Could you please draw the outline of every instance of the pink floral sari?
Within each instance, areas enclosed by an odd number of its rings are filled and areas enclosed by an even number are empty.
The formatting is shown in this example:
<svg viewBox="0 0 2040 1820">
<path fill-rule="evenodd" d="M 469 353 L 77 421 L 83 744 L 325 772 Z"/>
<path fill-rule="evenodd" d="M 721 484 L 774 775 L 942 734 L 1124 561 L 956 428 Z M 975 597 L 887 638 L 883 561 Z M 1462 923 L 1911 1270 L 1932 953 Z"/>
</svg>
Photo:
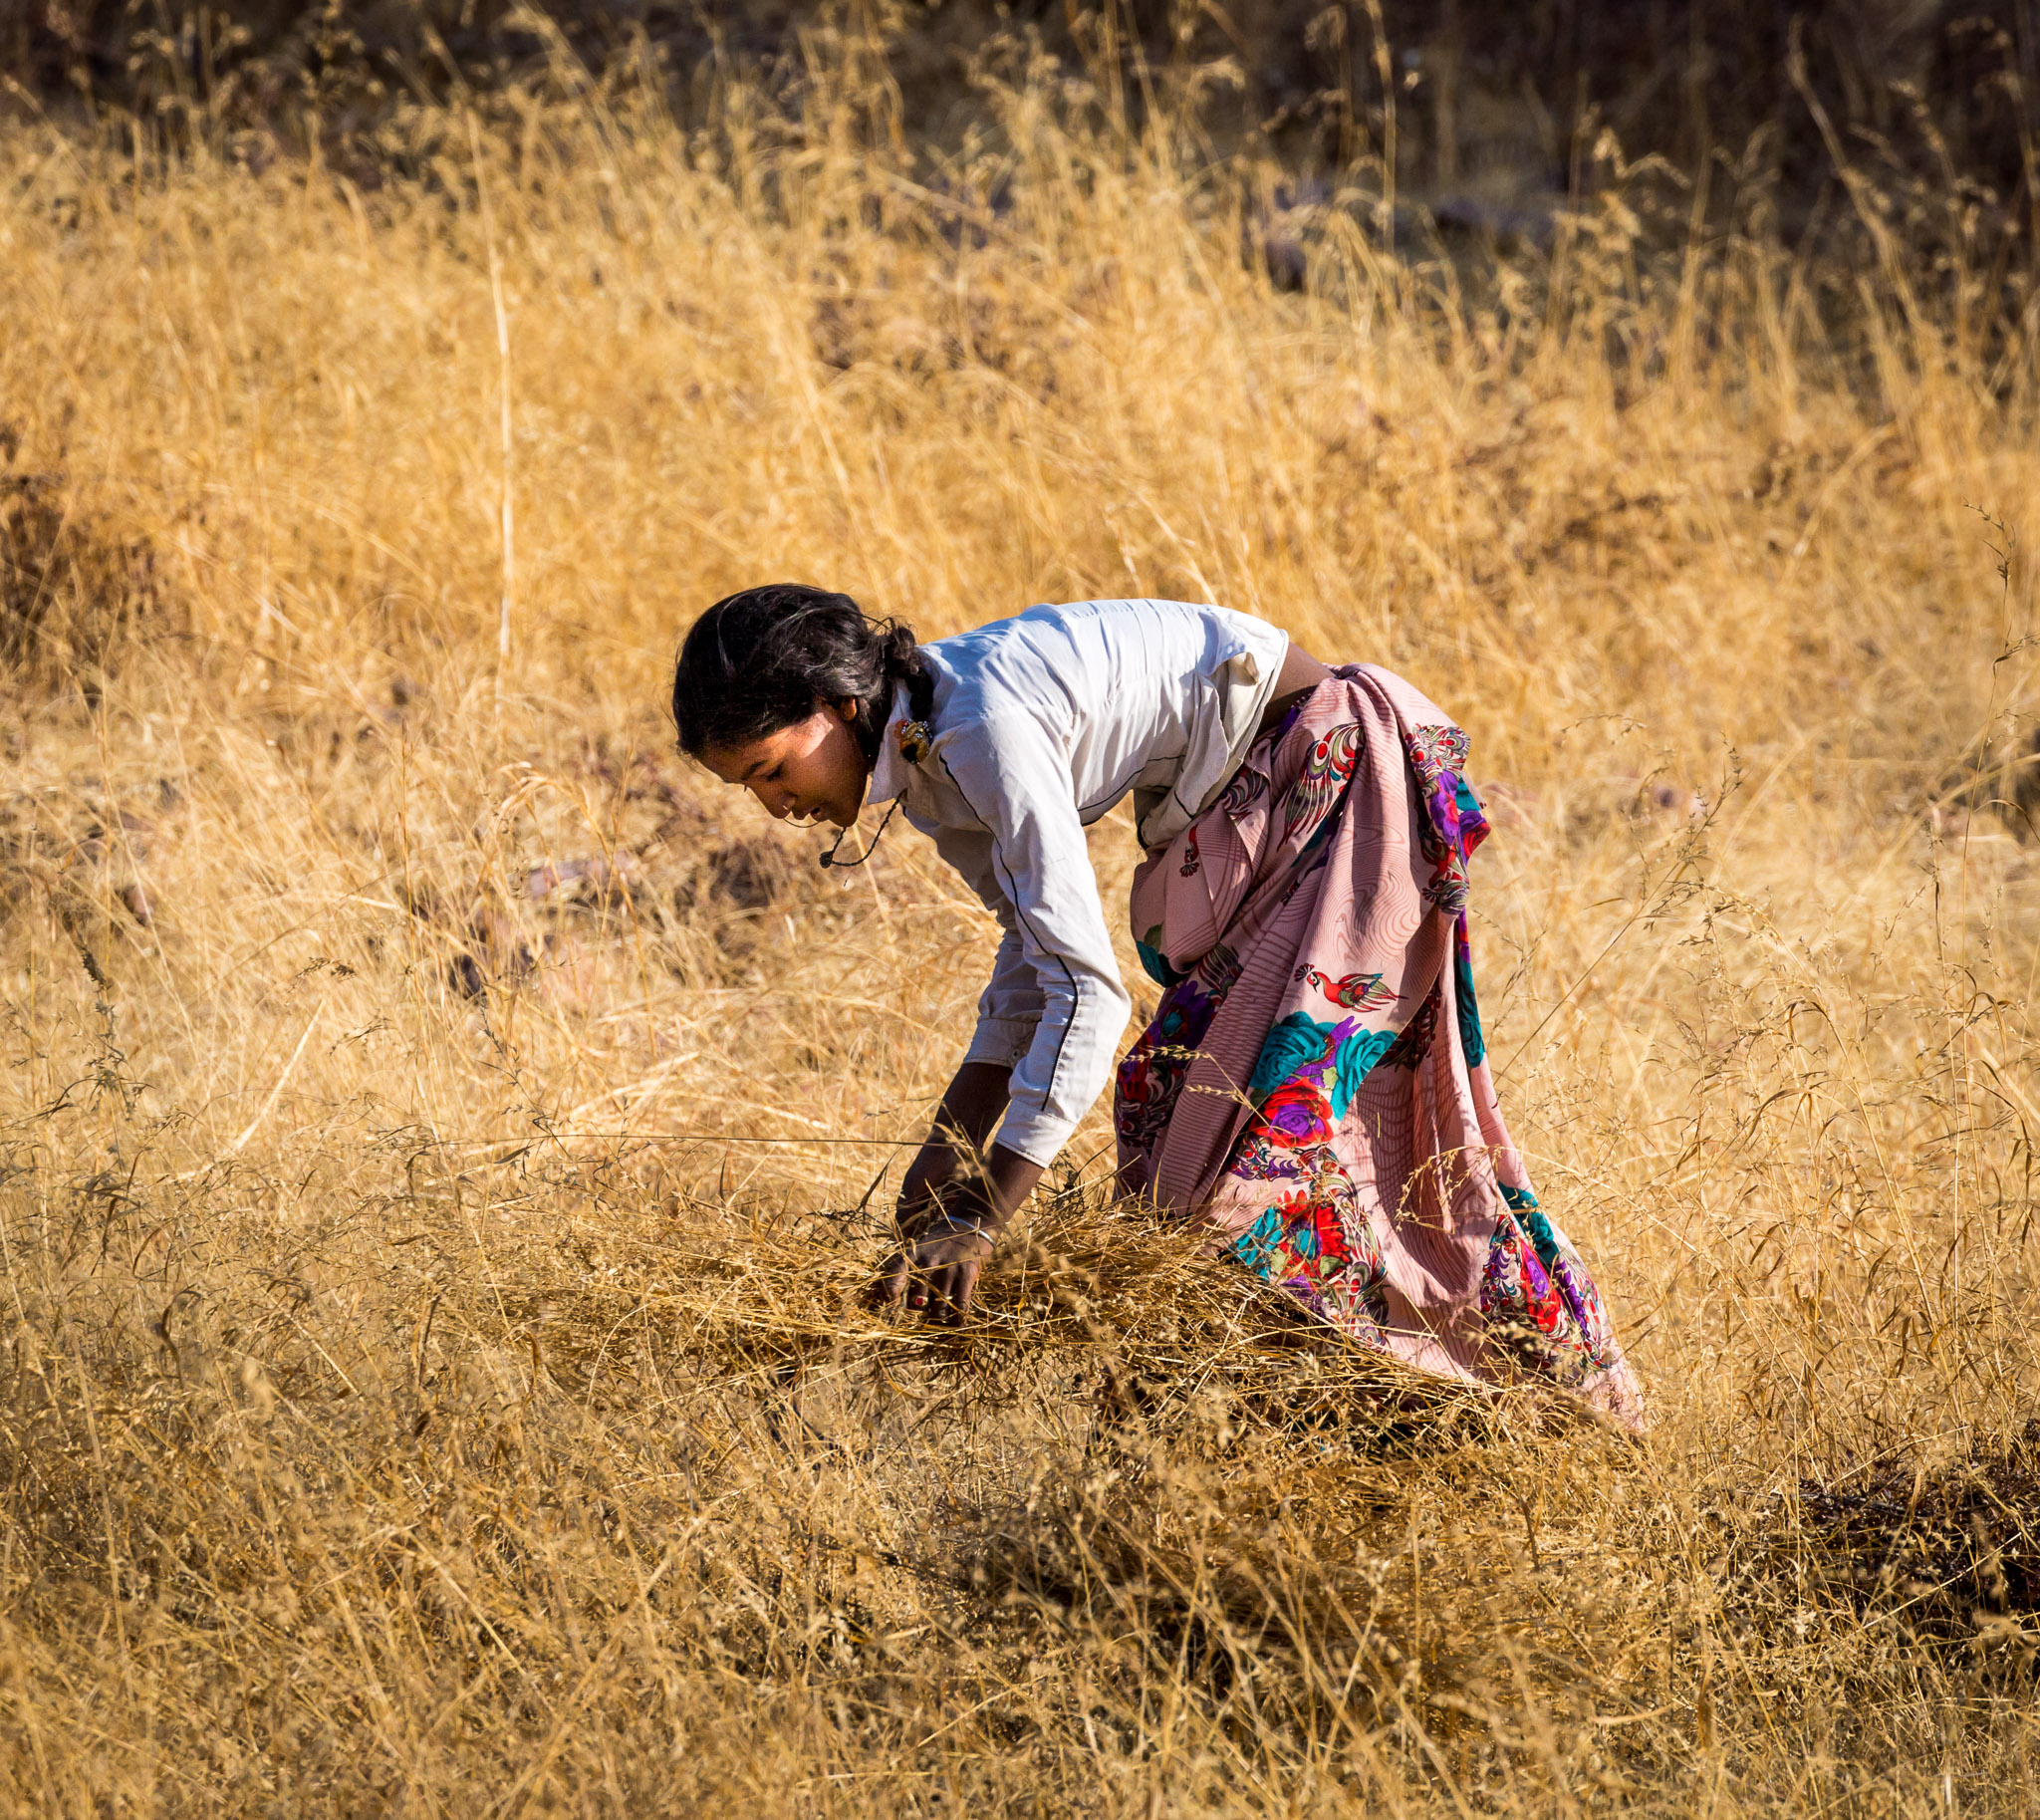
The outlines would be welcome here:
<svg viewBox="0 0 2040 1820">
<path fill-rule="evenodd" d="M 1643 1426 L 1642 1396 L 1581 1256 L 1541 1209 L 1500 1114 L 1475 1001 L 1466 920 L 1467 859 L 1489 827 L 1463 776 L 1467 736 L 1422 695 L 1387 670 L 1367 664 L 1339 669 L 1253 747 L 1220 799 L 1136 874 L 1132 910 L 1144 961 L 1167 991 L 1119 1070 L 1116 1104 L 1122 1182 L 1184 1216 L 1210 1223 L 1230 1254 L 1354 1339 L 1436 1374 L 1491 1383 L 1531 1376 L 1565 1387 L 1631 1427 Z"/>
</svg>

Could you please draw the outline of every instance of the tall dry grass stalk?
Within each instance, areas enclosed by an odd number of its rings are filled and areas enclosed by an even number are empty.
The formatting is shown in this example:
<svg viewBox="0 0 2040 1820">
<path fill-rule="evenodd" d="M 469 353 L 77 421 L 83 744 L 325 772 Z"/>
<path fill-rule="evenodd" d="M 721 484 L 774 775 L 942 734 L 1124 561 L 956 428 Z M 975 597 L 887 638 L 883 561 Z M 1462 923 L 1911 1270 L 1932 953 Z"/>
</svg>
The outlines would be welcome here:
<svg viewBox="0 0 2040 1820">
<path fill-rule="evenodd" d="M 1816 269 L 1774 238 L 1766 186 L 1725 165 L 1688 241 L 1654 239 L 1643 171 L 1580 204 L 1549 255 L 1446 261 L 1333 211 L 1312 227 L 1310 285 L 1274 290 L 1250 246 L 1255 172 L 1199 167 L 1188 129 L 1128 144 L 1065 75 L 995 88 L 1002 135 L 939 174 L 914 161 L 855 46 L 821 38 L 798 120 L 727 81 L 715 132 L 683 140 L 644 90 L 558 74 L 484 118 L 421 109 L 391 129 L 381 186 L 286 162 L 255 174 L 202 135 L 172 160 L 140 129 L 0 136 L 0 566 L 9 674 L 1 853 L 0 1771 L 19 1811 L 1061 1813 L 2004 1811 L 2027 1806 L 2040 1564 L 2036 1374 L 2032 548 L 2040 533 L 2034 314 L 1956 196 L 1910 223 L 1859 184 L 1864 258 Z M 1546 1196 L 1595 1262 L 1658 1413 L 1635 1448 L 1546 1407 L 1468 1400 L 1390 1380 L 1103 1195 L 1099 1117 L 990 1278 L 986 1318 L 952 1338 L 861 1310 L 897 1162 L 962 1045 L 991 941 L 988 919 L 905 834 L 846 882 L 673 757 L 659 694 L 688 617 L 734 585 L 824 580 L 933 636 L 1048 599 L 1136 593 L 1216 599 L 1278 621 L 1320 655 L 1390 662 L 1464 717 L 1501 826 L 1475 876 L 1490 1047 Z M 1117 819 L 1094 845 L 1109 896 L 1135 857 Z"/>
</svg>

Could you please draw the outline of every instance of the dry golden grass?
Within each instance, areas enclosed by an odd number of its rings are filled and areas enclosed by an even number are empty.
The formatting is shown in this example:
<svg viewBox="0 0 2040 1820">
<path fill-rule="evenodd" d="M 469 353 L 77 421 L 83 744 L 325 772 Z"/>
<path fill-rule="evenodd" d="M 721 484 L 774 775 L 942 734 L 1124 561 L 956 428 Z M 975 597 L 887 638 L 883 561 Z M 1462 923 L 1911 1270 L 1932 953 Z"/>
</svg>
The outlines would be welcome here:
<svg viewBox="0 0 2040 1820">
<path fill-rule="evenodd" d="M 819 71 L 797 126 L 728 94 L 717 132 L 686 142 L 625 85 L 399 122 L 380 188 L 309 168 L 15 126 L 0 140 L 0 580 L 8 681 L 0 823 L 0 1230 L 9 1312 L 0 1384 L 0 1772 L 19 1812 L 1060 1814 L 2025 1810 L 2040 1619 L 2035 1129 L 2032 569 L 2040 522 L 2035 315 L 1950 211 L 1828 271 L 1769 238 L 1761 185 L 1664 253 L 1631 214 L 1647 177 L 1583 208 L 1548 260 L 1398 263 L 1334 218 L 1307 292 L 1279 294 L 1239 251 L 1251 172 L 1197 170 L 1185 143 L 1126 146 L 1067 90 L 1006 90 L 999 144 L 931 188 L 849 53 Z M 1500 825 L 1475 870 L 1482 991 L 1512 1119 L 1548 1201 L 1596 1264 L 1658 1415 L 1640 1446 L 1546 1409 L 1401 1385 L 1102 1196 L 1096 1117 L 956 1338 L 863 1312 L 894 1162 L 959 1053 L 990 944 L 987 918 L 904 833 L 846 881 L 672 756 L 659 696 L 689 616 L 736 584 L 819 579 L 936 635 L 1046 599 L 1137 592 L 1221 600 L 1279 621 L 1322 656 L 1387 660 L 1463 716 Z M 1134 858 L 1118 818 L 1094 843 L 1110 899 Z"/>
</svg>

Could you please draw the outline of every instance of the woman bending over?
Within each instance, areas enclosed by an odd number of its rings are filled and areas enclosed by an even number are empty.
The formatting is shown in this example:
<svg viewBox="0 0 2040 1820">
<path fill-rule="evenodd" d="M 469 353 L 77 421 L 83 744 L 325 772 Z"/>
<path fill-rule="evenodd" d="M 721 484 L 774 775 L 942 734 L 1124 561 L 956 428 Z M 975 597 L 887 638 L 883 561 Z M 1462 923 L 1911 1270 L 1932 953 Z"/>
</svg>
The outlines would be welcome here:
<svg viewBox="0 0 2040 1820">
<path fill-rule="evenodd" d="M 1121 1186 L 1210 1233 L 1213 1243 L 1357 1341 L 1452 1378 L 1497 1382 L 1526 1373 L 1561 1384 L 1636 1427 L 1642 1399 L 1584 1262 L 1539 1206 L 1499 1112 L 1474 995 L 1466 916 L 1467 859 L 1489 828 L 1465 777 L 1466 735 L 1412 686 L 1376 665 L 1325 666 L 1269 624 L 1217 607 L 1141 599 L 1046 606 L 925 646 L 837 593 L 773 585 L 723 599 L 690 628 L 677 663 L 672 704 L 682 749 L 781 818 L 819 817 L 848 830 L 868 806 L 902 812 L 991 910 L 1004 931 L 971 1041 L 896 1200 L 899 1247 L 883 1268 L 880 1294 L 960 1321 L 995 1240 L 1113 1075 Z M 1129 1012 L 1083 830 L 1130 795 L 1145 856 L 1132 889 L 1133 929 L 1144 965 L 1164 989 L 1156 1013 L 1123 1058 L 1117 1055 Z"/>
</svg>

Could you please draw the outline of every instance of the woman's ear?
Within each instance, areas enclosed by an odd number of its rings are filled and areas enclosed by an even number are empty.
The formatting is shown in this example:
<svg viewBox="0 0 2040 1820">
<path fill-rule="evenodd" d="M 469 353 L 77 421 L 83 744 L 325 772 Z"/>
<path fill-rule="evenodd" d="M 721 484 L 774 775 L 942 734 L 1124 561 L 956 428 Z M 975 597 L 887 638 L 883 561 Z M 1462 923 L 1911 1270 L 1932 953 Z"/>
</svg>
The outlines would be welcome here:
<svg viewBox="0 0 2040 1820">
<path fill-rule="evenodd" d="M 861 704 L 855 698 L 843 698 L 833 704 L 834 710 L 845 723 L 855 724 L 858 718 Z"/>
</svg>

